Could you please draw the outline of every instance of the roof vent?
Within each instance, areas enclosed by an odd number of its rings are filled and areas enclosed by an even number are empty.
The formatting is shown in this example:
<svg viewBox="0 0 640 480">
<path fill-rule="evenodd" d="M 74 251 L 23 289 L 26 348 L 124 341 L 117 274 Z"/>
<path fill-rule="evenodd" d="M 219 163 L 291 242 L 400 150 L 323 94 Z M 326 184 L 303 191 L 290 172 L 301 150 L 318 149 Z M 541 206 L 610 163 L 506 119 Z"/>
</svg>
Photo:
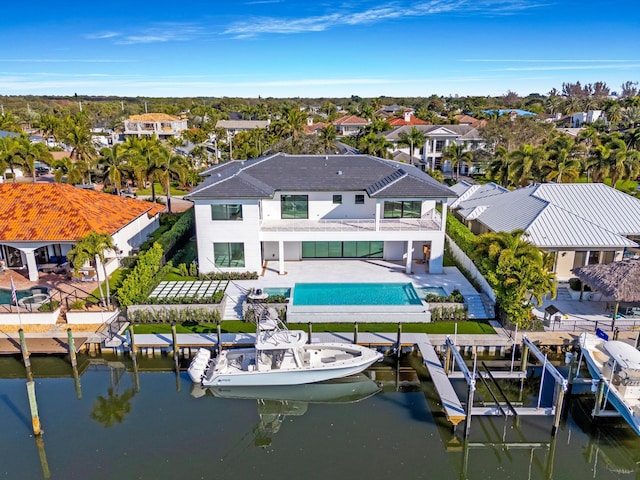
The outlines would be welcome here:
<svg viewBox="0 0 640 480">
<path fill-rule="evenodd" d="M 217 176 L 220 177 L 221 177 L 221 173 L 217 173 Z"/>
<path fill-rule="evenodd" d="M 342 175 L 343 173 L 340 169 L 338 172 L 337 170 L 337 175 Z"/>
</svg>

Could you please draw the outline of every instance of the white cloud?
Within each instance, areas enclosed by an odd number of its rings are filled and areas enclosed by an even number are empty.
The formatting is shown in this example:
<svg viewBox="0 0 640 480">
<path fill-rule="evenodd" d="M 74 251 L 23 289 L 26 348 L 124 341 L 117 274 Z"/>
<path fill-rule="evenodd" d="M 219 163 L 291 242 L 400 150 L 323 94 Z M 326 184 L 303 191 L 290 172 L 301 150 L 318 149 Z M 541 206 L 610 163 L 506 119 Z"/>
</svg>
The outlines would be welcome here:
<svg viewBox="0 0 640 480">
<path fill-rule="evenodd" d="M 248 38 L 264 34 L 289 34 L 324 31 L 341 26 L 371 24 L 396 19 L 412 17 L 422 17 L 447 12 L 454 12 L 466 15 L 500 15 L 511 14 L 522 10 L 540 7 L 544 4 L 532 4 L 524 0 L 431 0 L 433 1 L 414 3 L 398 2 L 372 7 L 362 11 L 343 11 L 325 15 L 287 19 L 272 17 L 260 17 L 234 23 L 225 29 L 223 33 L 238 38 Z"/>
</svg>

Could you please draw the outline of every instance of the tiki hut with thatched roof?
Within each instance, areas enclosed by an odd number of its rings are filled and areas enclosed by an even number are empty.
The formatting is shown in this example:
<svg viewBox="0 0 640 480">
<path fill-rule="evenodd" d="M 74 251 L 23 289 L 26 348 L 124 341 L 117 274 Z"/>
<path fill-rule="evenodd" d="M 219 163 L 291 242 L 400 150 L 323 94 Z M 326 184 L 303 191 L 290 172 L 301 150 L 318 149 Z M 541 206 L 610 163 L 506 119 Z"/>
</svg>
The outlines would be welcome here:
<svg viewBox="0 0 640 480">
<path fill-rule="evenodd" d="M 640 259 L 629 259 L 621 261 L 604 264 L 598 264 L 590 265 L 573 269 L 572 272 L 584 283 L 606 296 L 614 299 L 616 303 L 613 317 L 614 323 L 617 316 L 620 302 L 635 303 L 640 303 Z"/>
</svg>

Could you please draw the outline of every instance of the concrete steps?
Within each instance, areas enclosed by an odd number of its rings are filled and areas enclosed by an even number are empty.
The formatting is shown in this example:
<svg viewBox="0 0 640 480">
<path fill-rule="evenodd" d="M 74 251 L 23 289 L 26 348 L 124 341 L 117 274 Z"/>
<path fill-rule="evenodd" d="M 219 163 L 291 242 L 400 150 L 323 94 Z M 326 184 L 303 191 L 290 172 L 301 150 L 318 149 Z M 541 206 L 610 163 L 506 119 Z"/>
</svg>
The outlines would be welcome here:
<svg viewBox="0 0 640 480">
<path fill-rule="evenodd" d="M 470 294 L 464 295 L 465 303 L 467 307 L 468 313 L 470 319 L 485 319 L 489 318 L 486 311 L 485 306 L 480 294 L 476 293 L 477 294 Z"/>
<path fill-rule="evenodd" d="M 242 297 L 237 297 L 227 296 L 223 315 L 222 316 L 222 320 L 242 320 Z"/>
</svg>

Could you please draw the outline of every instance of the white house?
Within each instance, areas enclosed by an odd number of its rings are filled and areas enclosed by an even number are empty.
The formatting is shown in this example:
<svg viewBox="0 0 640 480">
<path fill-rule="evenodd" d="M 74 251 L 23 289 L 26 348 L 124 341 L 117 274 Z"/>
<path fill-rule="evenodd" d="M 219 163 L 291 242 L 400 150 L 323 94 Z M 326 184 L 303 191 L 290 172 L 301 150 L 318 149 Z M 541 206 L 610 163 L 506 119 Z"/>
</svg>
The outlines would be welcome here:
<svg viewBox="0 0 640 480">
<path fill-rule="evenodd" d="M 308 259 L 375 258 L 405 262 L 406 272 L 411 272 L 415 260 L 426 263 L 430 273 L 442 273 L 445 224 L 436 206 L 446 213 L 448 202 L 457 195 L 415 167 L 366 155 L 289 155 L 280 153 L 252 160 L 227 162 L 213 167 L 204 173 L 206 180 L 186 197 L 194 202 L 200 272 L 225 271 L 260 271 L 267 261 L 278 261 L 278 272 L 285 274 L 285 261 L 303 261 Z"/>
<path fill-rule="evenodd" d="M 391 150 L 401 151 L 410 155 L 408 146 L 399 145 L 403 132 L 408 134 L 414 127 L 422 132 L 425 138 L 424 146 L 420 149 L 414 149 L 414 162 L 423 170 L 431 170 L 440 169 L 444 171 L 451 171 L 451 167 L 448 163 L 442 161 L 443 150 L 454 143 L 465 146 L 466 150 L 473 151 L 485 148 L 486 142 L 480 134 L 479 130 L 468 125 L 405 125 L 382 134 L 393 146 Z M 461 172 L 466 173 L 467 167 L 461 165 Z"/>
<path fill-rule="evenodd" d="M 589 110 L 586 112 L 577 112 L 572 114 L 571 119 L 571 128 L 579 128 L 586 124 L 590 124 L 595 122 L 600 119 L 604 118 L 603 111 L 601 110 Z"/>
<path fill-rule="evenodd" d="M 476 234 L 524 229 L 529 242 L 554 255 L 553 270 L 559 280 L 567 280 L 573 276 L 571 269 L 589 264 L 604 263 L 621 260 L 625 254 L 632 254 L 640 241 L 640 200 L 601 183 L 565 184 L 540 184 L 511 191 L 505 189 L 493 183 L 482 185 L 472 185 L 466 182 L 461 182 L 451 187 L 459 196 L 451 205 L 451 211 Z"/>
<path fill-rule="evenodd" d="M 178 117 L 162 113 L 147 113 L 139 115 L 131 115 L 124 123 L 124 136 L 132 136 L 155 135 L 161 139 L 165 139 L 169 137 L 178 136 L 188 128 L 187 119 L 183 117 Z"/>
</svg>

